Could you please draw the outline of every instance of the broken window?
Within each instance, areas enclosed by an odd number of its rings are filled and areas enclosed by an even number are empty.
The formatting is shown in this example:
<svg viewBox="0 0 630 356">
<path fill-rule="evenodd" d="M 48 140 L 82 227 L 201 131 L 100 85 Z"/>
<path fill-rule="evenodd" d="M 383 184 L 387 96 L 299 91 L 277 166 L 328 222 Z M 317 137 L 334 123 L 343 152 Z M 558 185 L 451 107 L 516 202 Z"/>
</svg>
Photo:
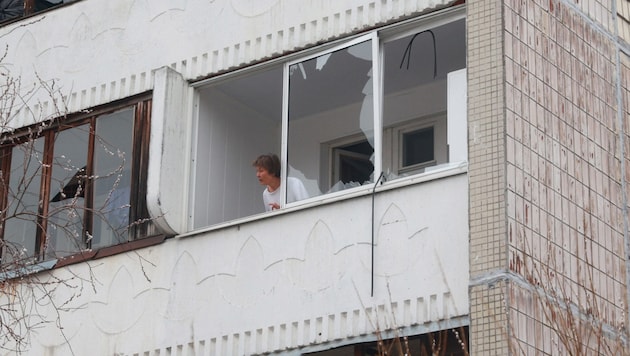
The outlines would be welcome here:
<svg viewBox="0 0 630 356">
<path fill-rule="evenodd" d="M 52 124 L 46 129 L 32 128 L 23 134 L 4 138 L 5 144 L 2 148 L 2 209 L 4 228 L 2 232 L 2 264 L 25 259 L 39 260 L 64 257 L 88 249 L 94 249 L 114 245 L 145 236 L 151 223 L 144 221 L 148 216 L 145 201 L 133 193 L 146 191 L 145 182 L 148 152 L 147 148 L 150 101 L 146 100 L 133 105 L 64 123 Z"/>
<path fill-rule="evenodd" d="M 265 211 L 262 196 L 263 187 L 257 182 L 251 162 L 260 154 L 273 153 L 281 157 L 281 179 L 300 180 L 308 192 L 307 202 L 321 195 L 342 195 L 341 191 L 360 188 L 374 183 L 381 173 L 392 179 L 440 168 L 466 159 L 466 144 L 465 99 L 449 95 L 449 88 L 458 87 L 465 93 L 465 76 L 460 73 L 465 66 L 465 25 L 463 15 L 441 17 L 419 26 L 395 27 L 362 35 L 342 43 L 324 45 L 318 50 L 293 55 L 256 68 L 222 76 L 197 85 L 198 119 L 195 130 L 195 172 L 193 180 L 191 225 L 196 228 L 233 220 Z M 283 192 L 282 207 L 297 204 Z M 462 109 L 451 112 L 449 104 Z M 451 79 L 452 73 L 459 73 L 456 80 Z M 451 158 L 451 151 L 459 153 Z"/>
<path fill-rule="evenodd" d="M 300 179 L 307 189 L 311 197 L 330 192 L 333 187 L 359 186 L 373 181 L 374 163 L 374 131 L 373 62 L 372 57 L 373 41 L 364 37 L 341 48 L 320 54 L 315 57 L 289 64 L 288 89 L 289 93 L 288 110 L 288 129 L 287 144 L 288 176 Z M 320 159 L 321 143 L 335 138 L 353 135 L 359 143 L 335 148 L 334 157 L 338 168 L 331 176 L 327 166 L 322 165 L 324 161 Z"/>
</svg>

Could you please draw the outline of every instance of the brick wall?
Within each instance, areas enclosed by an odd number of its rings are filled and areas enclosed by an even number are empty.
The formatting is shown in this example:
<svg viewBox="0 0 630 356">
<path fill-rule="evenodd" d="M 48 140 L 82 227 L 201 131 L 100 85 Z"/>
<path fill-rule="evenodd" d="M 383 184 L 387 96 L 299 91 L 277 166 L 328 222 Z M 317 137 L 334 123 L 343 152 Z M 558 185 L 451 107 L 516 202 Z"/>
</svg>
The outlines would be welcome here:
<svg viewBox="0 0 630 356">
<path fill-rule="evenodd" d="M 504 100 L 503 37 L 500 31 L 502 22 L 502 1 L 498 0 L 467 1 L 468 85 L 469 150 L 470 210 L 470 270 L 472 283 L 470 291 L 471 305 L 471 322 L 470 349 L 472 354 L 497 355 L 505 355 L 507 351 L 507 337 L 505 325 L 505 296 L 506 286 L 503 282 L 489 284 L 475 280 L 483 280 L 487 275 L 491 279 L 506 268 L 507 255 L 505 208 L 505 142 L 504 131 L 505 115 Z"/>
<path fill-rule="evenodd" d="M 507 0 L 503 1 L 468 1 L 468 68 L 470 179 L 471 353 L 476 354 L 503 353 L 506 349 L 512 353 L 588 353 L 601 347 L 613 352 L 620 345 L 613 336 L 627 323 L 627 183 L 630 179 L 628 133 L 628 58 L 622 55 L 623 66 L 619 68 L 612 2 L 593 0 Z M 618 107 L 619 73 L 623 75 L 624 110 Z M 582 320 L 590 317 L 597 319 L 595 326 Z M 553 311 L 565 314 L 552 318 Z M 572 325 L 575 332 L 567 334 Z"/>
</svg>

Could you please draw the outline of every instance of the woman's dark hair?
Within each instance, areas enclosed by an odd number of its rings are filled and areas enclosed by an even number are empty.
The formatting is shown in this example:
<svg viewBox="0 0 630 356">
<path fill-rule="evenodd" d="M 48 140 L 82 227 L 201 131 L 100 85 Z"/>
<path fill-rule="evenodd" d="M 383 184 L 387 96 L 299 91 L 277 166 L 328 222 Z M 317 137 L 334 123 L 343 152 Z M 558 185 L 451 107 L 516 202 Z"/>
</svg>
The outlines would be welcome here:
<svg viewBox="0 0 630 356">
<path fill-rule="evenodd" d="M 264 154 L 266 155 L 261 155 L 254 160 L 252 164 L 255 167 L 260 167 L 266 170 L 271 174 L 279 178 L 280 176 L 280 172 L 281 168 L 280 161 L 279 157 L 275 154 Z"/>
</svg>

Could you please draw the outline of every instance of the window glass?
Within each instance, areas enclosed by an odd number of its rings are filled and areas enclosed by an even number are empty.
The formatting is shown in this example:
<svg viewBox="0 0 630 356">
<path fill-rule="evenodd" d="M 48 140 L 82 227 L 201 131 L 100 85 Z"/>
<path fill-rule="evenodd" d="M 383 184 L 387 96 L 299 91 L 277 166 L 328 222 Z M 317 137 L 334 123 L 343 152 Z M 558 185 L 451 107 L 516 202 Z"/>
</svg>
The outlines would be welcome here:
<svg viewBox="0 0 630 356">
<path fill-rule="evenodd" d="M 114 112 L 91 117 L 86 117 L 68 124 L 55 125 L 41 133 L 41 137 L 33 139 L 29 136 L 19 137 L 24 143 L 2 148 L 2 177 L 6 183 L 1 186 L 4 198 L 0 200 L 6 219 L 1 236 L 7 243 L 2 251 L 2 263 L 12 262 L 17 258 L 47 259 L 64 257 L 89 248 L 96 249 L 159 233 L 150 221 L 145 202 L 150 118 L 150 101 L 146 100 Z"/>
<path fill-rule="evenodd" d="M 93 182 L 94 196 L 93 206 L 95 211 L 91 241 L 92 249 L 126 242 L 130 216 L 131 171 L 133 154 L 132 149 L 132 137 L 134 130 L 134 112 L 131 108 L 122 111 L 100 117 L 96 124 L 96 129 L 94 149 L 94 178 Z"/>
<path fill-rule="evenodd" d="M 58 132 L 55 136 L 49 197 L 46 251 L 46 257 L 62 257 L 73 253 L 85 248 L 84 237 L 84 220 L 86 187 L 88 172 L 87 162 L 89 149 L 90 124 Z"/>
<path fill-rule="evenodd" d="M 449 164 L 449 147 L 456 147 L 459 153 L 458 160 L 466 159 L 461 132 L 465 132 L 465 109 L 453 120 L 448 116 L 447 105 L 458 105 L 448 98 L 448 77 L 465 66 L 465 20 L 460 18 L 449 22 L 440 20 L 440 25 L 412 30 L 408 27 L 383 29 L 315 52 L 293 55 L 280 63 L 217 78 L 198 90 L 199 119 L 196 128 L 194 189 L 191 194 L 191 225 L 196 228 L 236 219 L 265 211 L 262 196 L 263 187 L 257 184 L 251 163 L 258 155 L 269 153 L 280 155 L 284 181 L 280 190 L 286 193 L 280 203 L 288 203 L 373 183 L 382 171 L 388 179 L 420 173 Z M 449 133 L 458 133 L 456 142 L 449 146 Z"/>
<path fill-rule="evenodd" d="M 427 166 L 448 163 L 448 151 L 446 126 L 447 114 L 447 73 L 465 67 L 465 24 L 463 19 L 429 29 L 414 32 L 394 38 L 384 43 L 383 67 L 383 170 L 390 179 L 403 175 L 419 173 Z M 429 130 L 425 127 L 429 125 L 433 128 Z"/>
<path fill-rule="evenodd" d="M 2 262 L 7 263 L 13 260 L 33 256 L 36 250 L 36 244 L 37 224 L 40 213 L 39 196 L 44 158 L 44 138 L 42 137 L 16 146 L 12 149 L 11 158 L 9 185 L 7 193 L 6 219 L 4 229 L 4 239 L 7 245 L 3 251 Z"/>
<path fill-rule="evenodd" d="M 402 163 L 403 167 L 407 167 L 418 164 L 433 161 L 434 157 L 434 132 L 433 127 L 429 127 L 409 132 L 403 133 L 402 142 Z"/>
<path fill-rule="evenodd" d="M 309 196 L 315 196 L 325 193 L 368 183 L 373 180 L 374 127 L 372 67 L 372 41 L 365 41 L 349 47 L 290 65 L 289 74 L 288 137 L 287 141 L 288 177 L 299 181 L 305 186 Z M 320 150 L 322 143 L 349 135 L 355 135 L 360 144 L 337 148 L 335 154 L 342 172 L 332 173 L 327 164 L 329 152 Z M 291 187 L 287 185 L 287 202 L 295 201 Z"/>
</svg>

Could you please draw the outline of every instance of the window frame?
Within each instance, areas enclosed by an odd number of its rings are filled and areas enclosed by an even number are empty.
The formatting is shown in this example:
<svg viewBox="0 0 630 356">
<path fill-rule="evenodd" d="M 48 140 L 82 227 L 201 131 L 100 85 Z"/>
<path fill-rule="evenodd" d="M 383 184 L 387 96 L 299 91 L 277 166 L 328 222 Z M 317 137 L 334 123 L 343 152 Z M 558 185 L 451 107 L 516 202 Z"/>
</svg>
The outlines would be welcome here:
<svg viewBox="0 0 630 356">
<path fill-rule="evenodd" d="M 288 151 L 289 129 L 289 91 L 290 67 L 294 65 L 338 51 L 349 48 L 355 45 L 366 42 L 371 41 L 372 81 L 372 90 L 373 100 L 372 100 L 374 152 L 382 152 L 382 143 L 383 135 L 381 127 L 382 123 L 381 101 L 382 93 L 382 89 L 380 84 L 382 67 L 381 45 L 379 38 L 379 31 L 372 31 L 366 34 L 359 35 L 336 44 L 317 49 L 312 50 L 285 61 L 283 65 L 283 82 L 281 144 L 281 176 L 282 181 L 286 182 L 288 178 Z M 280 186 L 281 206 L 288 207 L 299 205 L 305 202 L 320 198 L 331 193 L 326 193 L 303 200 L 292 202 L 287 201 L 286 183 Z M 382 169 L 382 159 L 381 155 L 375 155 L 373 172 L 380 172 Z M 352 189 L 359 189 L 362 187 L 357 187 Z"/>
<path fill-rule="evenodd" d="M 394 166 L 398 175 L 421 174 L 426 168 L 443 163 L 438 158 L 440 145 L 443 144 L 448 151 L 446 130 L 447 128 L 447 116 L 446 112 L 442 112 L 431 115 L 410 120 L 383 130 L 391 130 L 391 138 L 392 142 L 391 147 L 392 151 L 392 155 L 395 159 Z M 434 152 L 432 160 L 411 165 L 405 166 L 403 161 L 404 149 L 404 144 L 403 137 L 405 134 L 425 129 L 433 127 L 433 148 Z M 440 133 L 444 133 L 444 137 L 440 137 Z"/>
<path fill-rule="evenodd" d="M 97 251 L 111 249 L 117 246 L 116 250 L 121 250 L 120 245 L 156 236 L 156 234 L 151 235 L 151 220 L 148 212 L 146 200 L 149 147 L 152 99 L 151 93 L 145 93 L 76 113 L 65 115 L 2 135 L 0 142 L 2 181 L 0 185 L 0 217 L 4 223 L 9 199 L 8 193 L 10 181 L 11 162 L 13 157 L 13 150 L 19 145 L 33 140 L 44 139 L 44 157 L 38 184 L 39 188 L 38 193 L 40 203 L 45 201 L 37 209 L 37 218 L 28 222 L 36 225 L 35 244 L 34 248 L 25 259 L 26 263 L 34 262 L 38 263 L 50 260 L 73 260 L 77 262 L 86 258 L 94 257 Z M 51 188 L 55 140 L 57 134 L 88 124 L 88 151 L 86 155 L 86 173 L 88 177 L 94 175 L 96 130 L 99 119 L 106 120 L 106 116 L 128 109 L 133 110 L 133 123 L 134 131 L 131 137 L 130 171 L 129 226 L 126 239 L 99 247 L 92 251 L 92 241 L 87 236 L 94 233 L 94 220 L 98 213 L 93 211 L 95 181 L 87 178 L 84 187 L 84 201 L 81 208 L 83 212 L 81 222 L 81 247 L 64 256 L 48 256 L 46 251 L 49 214 L 50 199 L 52 194 Z M 4 239 L 5 223 L 0 225 L 0 239 Z M 10 260 L 9 264 L 24 264 L 24 260 Z M 0 248 L 0 259 L 5 251 Z M 37 127 L 45 127 L 38 132 Z"/>
</svg>

